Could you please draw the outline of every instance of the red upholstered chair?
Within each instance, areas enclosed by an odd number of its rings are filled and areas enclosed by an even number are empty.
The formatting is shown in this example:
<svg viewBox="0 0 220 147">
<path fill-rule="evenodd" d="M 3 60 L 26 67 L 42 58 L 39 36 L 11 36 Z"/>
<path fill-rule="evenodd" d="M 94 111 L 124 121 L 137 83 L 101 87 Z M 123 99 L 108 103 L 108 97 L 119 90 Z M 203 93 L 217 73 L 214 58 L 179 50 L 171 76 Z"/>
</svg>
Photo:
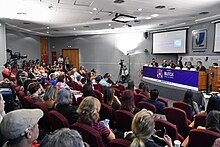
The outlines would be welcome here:
<svg viewBox="0 0 220 147">
<path fill-rule="evenodd" d="M 100 118 L 101 120 L 108 119 L 112 119 L 113 113 L 112 112 L 112 108 L 106 104 L 105 103 L 101 103 L 101 108 L 99 114 L 100 114 Z"/>
<path fill-rule="evenodd" d="M 23 99 L 24 106 L 22 107 L 29 109 L 35 108 L 34 107 L 34 100 L 29 97 L 30 96 L 25 96 Z"/>
<path fill-rule="evenodd" d="M 181 142 L 185 139 L 178 133 L 178 131 L 175 125 L 165 120 L 161 119 L 155 119 L 155 130 L 164 130 L 162 129 L 166 128 L 166 134 L 170 136 L 173 141 L 176 140 L 180 140 Z"/>
<path fill-rule="evenodd" d="M 189 131 L 188 125 L 190 124 L 188 121 L 185 111 L 182 110 L 178 108 L 172 107 L 166 107 L 168 108 L 164 108 L 162 111 L 163 114 L 166 115 L 167 120 L 173 124 L 177 126 L 178 131 L 185 139 L 188 135 Z"/>
<path fill-rule="evenodd" d="M 144 108 L 153 112 L 154 113 L 156 113 L 156 106 L 152 104 L 147 102 L 142 101 L 140 102 L 139 102 L 137 106 L 139 109 L 143 109 Z"/>
<path fill-rule="evenodd" d="M 81 105 L 80 104 L 84 98 L 85 97 L 80 97 L 78 98 L 77 99 L 77 105 Z"/>
<path fill-rule="evenodd" d="M 73 106 L 77 106 L 77 101 L 75 96 L 74 95 L 73 93 L 72 95 L 72 104 Z"/>
<path fill-rule="evenodd" d="M 187 104 L 183 102 L 175 102 L 173 103 L 173 107 L 174 107 L 178 108 L 186 112 L 187 118 L 187 119 L 192 120 L 192 109 L 191 105 Z"/>
<path fill-rule="evenodd" d="M 119 131 L 122 132 L 128 131 L 131 131 L 131 128 L 132 120 L 134 116 L 132 113 L 125 110 L 119 110 L 115 111 L 116 129 Z"/>
<path fill-rule="evenodd" d="M 204 128 L 206 124 L 206 120 L 207 114 L 203 113 L 199 114 L 196 114 L 194 117 L 194 128 L 197 128 L 199 126 L 203 126 Z"/>
<path fill-rule="evenodd" d="M 23 107 L 24 107 L 24 101 L 23 100 L 25 96 L 25 93 L 22 91 L 18 91 L 17 95 L 19 100 Z"/>
<path fill-rule="evenodd" d="M 159 101 L 165 104 L 166 107 L 168 107 L 168 100 L 164 98 L 159 97 L 158 96 L 157 101 Z"/>
<path fill-rule="evenodd" d="M 122 84 L 118 84 L 119 89 L 121 92 L 125 90 L 127 88 Z"/>
<path fill-rule="evenodd" d="M 59 111 L 53 110 L 49 112 L 49 118 L 51 129 L 51 131 L 54 131 L 58 129 L 67 127 L 68 129 L 69 125 L 67 120 L 61 113 L 57 112 Z"/>
<path fill-rule="evenodd" d="M 104 93 L 104 91 L 109 87 L 105 86 L 102 86 L 102 91 L 100 92 Z"/>
<path fill-rule="evenodd" d="M 15 90 L 17 94 L 20 90 L 20 86 L 15 86 Z"/>
<path fill-rule="evenodd" d="M 82 123 L 77 122 L 73 124 L 69 127 L 72 129 L 73 129 L 77 130 L 82 136 L 83 140 L 84 141 L 90 145 L 90 147 L 105 147 L 104 142 L 103 144 L 102 138 L 98 132 L 99 131 L 97 131 L 90 126 Z"/>
<path fill-rule="evenodd" d="M 119 86 L 117 85 L 113 85 L 110 87 L 118 89 L 119 91 Z"/>
<path fill-rule="evenodd" d="M 82 85 L 78 84 L 77 85 L 77 90 L 81 92 L 83 92 L 83 88 Z"/>
<path fill-rule="evenodd" d="M 34 104 L 35 108 L 37 108 L 41 109 L 44 113 L 43 117 L 39 120 L 38 125 L 39 123 L 39 127 L 40 129 L 46 131 L 47 132 L 51 131 L 50 130 L 49 115 L 48 112 L 49 114 L 48 110 L 44 104 L 40 102 L 35 102 Z"/>
<path fill-rule="evenodd" d="M 94 90 L 94 93 L 97 99 L 99 99 L 100 102 L 103 102 L 103 94 L 98 90 Z"/>
<path fill-rule="evenodd" d="M 113 88 L 115 92 L 115 97 L 116 95 L 119 99 L 121 97 L 121 93 L 119 89 L 115 88 Z"/>
<path fill-rule="evenodd" d="M 138 95 L 140 92 L 143 92 L 139 89 L 135 89 L 135 91 Z"/>
<path fill-rule="evenodd" d="M 93 84 L 95 90 L 97 90 L 101 92 L 102 92 L 102 85 L 98 83 L 99 84 Z"/>
<path fill-rule="evenodd" d="M 147 98 L 145 95 L 141 94 L 134 94 L 135 105 L 137 106 L 139 102 L 141 102 L 143 98 L 144 98 L 148 99 Z"/>
<path fill-rule="evenodd" d="M 47 86 L 51 86 L 52 85 L 47 79 L 46 82 Z"/>
<path fill-rule="evenodd" d="M 107 147 L 130 147 L 131 142 L 127 140 L 123 139 L 114 139 L 110 141 Z"/>
<path fill-rule="evenodd" d="M 213 131 L 202 129 L 192 129 L 189 134 L 189 138 L 188 147 L 211 147 L 216 139 L 219 138 L 220 138 L 220 133 L 218 133 Z"/>
</svg>

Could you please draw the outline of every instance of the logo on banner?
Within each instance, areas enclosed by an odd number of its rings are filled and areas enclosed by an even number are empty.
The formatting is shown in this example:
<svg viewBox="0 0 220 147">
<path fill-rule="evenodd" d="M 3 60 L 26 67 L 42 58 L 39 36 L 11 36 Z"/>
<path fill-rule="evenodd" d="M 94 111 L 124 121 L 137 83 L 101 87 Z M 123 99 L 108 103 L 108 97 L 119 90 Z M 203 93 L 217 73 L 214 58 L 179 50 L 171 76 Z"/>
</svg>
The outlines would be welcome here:
<svg viewBox="0 0 220 147">
<path fill-rule="evenodd" d="M 163 78 L 163 70 L 159 69 L 157 71 L 157 78 Z"/>
</svg>

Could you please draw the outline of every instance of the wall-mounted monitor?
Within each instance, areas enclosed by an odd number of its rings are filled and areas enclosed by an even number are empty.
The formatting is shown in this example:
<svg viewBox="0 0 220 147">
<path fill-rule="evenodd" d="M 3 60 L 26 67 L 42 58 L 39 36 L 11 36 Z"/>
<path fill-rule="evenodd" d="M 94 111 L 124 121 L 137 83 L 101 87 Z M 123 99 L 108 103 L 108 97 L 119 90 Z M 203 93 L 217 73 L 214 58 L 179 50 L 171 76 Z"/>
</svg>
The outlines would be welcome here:
<svg viewBox="0 0 220 147">
<path fill-rule="evenodd" d="M 215 26 L 215 37 L 214 48 L 214 52 L 220 52 L 220 23 L 216 23 Z"/>
<path fill-rule="evenodd" d="M 155 33 L 153 35 L 153 54 L 161 54 L 178 53 L 186 53 L 186 42 L 187 30 L 185 29 L 183 30 L 179 30 L 163 32 Z"/>
</svg>

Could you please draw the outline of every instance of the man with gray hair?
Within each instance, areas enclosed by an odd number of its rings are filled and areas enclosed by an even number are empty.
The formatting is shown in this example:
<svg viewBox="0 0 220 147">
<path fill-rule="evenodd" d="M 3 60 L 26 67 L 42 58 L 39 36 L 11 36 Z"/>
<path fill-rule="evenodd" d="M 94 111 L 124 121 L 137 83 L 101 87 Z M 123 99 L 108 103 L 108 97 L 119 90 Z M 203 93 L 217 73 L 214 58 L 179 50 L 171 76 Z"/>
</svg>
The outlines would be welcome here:
<svg viewBox="0 0 220 147">
<path fill-rule="evenodd" d="M 8 113 L 4 116 L 2 121 L 0 125 L 0 130 L 2 135 L 8 140 L 3 146 L 4 147 L 32 147 L 32 145 L 38 137 L 39 133 L 38 123 L 39 119 L 43 116 L 43 111 L 39 109 L 21 109 L 13 111 L 12 111 Z"/>
<path fill-rule="evenodd" d="M 52 133 L 44 138 L 40 145 L 40 147 L 84 147 L 84 144 L 81 135 L 75 130 L 67 128 L 63 128 L 58 130 L 57 130 Z"/>
<path fill-rule="evenodd" d="M 63 88 L 58 91 L 57 98 L 55 102 L 56 103 L 56 107 L 55 109 L 59 112 L 64 116 L 65 116 L 69 123 L 70 124 L 72 124 L 76 122 L 78 118 L 78 113 L 76 112 L 77 108 L 77 107 L 72 105 L 72 94 L 70 90 L 71 89 Z"/>
</svg>

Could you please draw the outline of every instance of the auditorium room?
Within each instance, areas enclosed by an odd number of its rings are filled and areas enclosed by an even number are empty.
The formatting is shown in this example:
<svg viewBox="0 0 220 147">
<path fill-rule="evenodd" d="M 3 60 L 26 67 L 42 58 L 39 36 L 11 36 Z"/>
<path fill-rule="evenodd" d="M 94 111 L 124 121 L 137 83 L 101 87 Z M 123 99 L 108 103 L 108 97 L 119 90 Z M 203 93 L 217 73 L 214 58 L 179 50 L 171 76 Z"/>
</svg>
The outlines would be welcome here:
<svg viewBox="0 0 220 147">
<path fill-rule="evenodd" d="M 0 147 L 220 147 L 220 0 L 87 0 L 0 0 Z"/>
</svg>

